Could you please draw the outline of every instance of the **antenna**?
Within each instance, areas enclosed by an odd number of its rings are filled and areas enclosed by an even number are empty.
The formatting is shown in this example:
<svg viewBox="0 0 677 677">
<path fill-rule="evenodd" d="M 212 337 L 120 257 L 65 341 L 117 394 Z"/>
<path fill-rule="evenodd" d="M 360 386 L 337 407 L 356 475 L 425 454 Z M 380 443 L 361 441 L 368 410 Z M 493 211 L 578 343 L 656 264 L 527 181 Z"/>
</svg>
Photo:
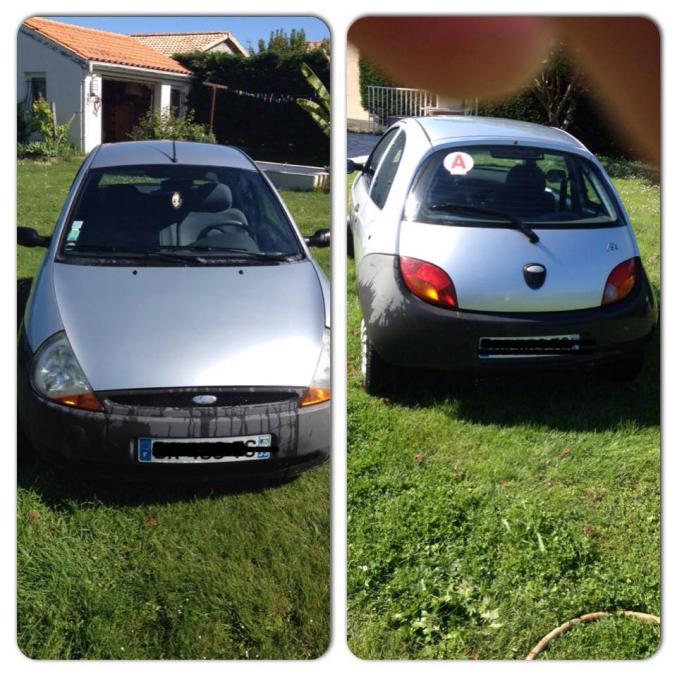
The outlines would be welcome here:
<svg viewBox="0 0 677 677">
<path fill-rule="evenodd" d="M 174 164 L 175 163 L 177 162 L 176 153 L 176 148 L 175 139 L 172 139 L 172 156 L 171 160 Z"/>
</svg>

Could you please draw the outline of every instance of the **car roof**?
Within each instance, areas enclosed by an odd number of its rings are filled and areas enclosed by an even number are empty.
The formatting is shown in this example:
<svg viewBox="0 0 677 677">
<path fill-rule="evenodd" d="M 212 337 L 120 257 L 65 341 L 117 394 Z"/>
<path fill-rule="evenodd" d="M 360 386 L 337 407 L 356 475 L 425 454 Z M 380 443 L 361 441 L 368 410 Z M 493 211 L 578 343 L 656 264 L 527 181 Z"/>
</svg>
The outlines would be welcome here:
<svg viewBox="0 0 677 677">
<path fill-rule="evenodd" d="M 494 139 L 499 138 L 519 141 L 538 142 L 586 150 L 585 146 L 577 139 L 565 131 L 551 127 L 528 122 L 498 118 L 459 115 L 453 116 L 431 116 L 414 118 L 423 129 L 432 146 L 442 145 L 447 142 L 464 138 L 471 138 L 475 140 Z"/>
<path fill-rule="evenodd" d="M 174 144 L 176 153 L 176 165 L 203 165 L 238 168 L 252 170 L 257 169 L 253 162 L 240 150 L 233 147 L 207 143 L 179 141 L 173 142 L 169 140 L 151 140 L 147 141 L 134 141 L 100 145 L 94 152 L 90 168 L 96 168 L 135 165 L 166 165 L 173 164 Z"/>
</svg>

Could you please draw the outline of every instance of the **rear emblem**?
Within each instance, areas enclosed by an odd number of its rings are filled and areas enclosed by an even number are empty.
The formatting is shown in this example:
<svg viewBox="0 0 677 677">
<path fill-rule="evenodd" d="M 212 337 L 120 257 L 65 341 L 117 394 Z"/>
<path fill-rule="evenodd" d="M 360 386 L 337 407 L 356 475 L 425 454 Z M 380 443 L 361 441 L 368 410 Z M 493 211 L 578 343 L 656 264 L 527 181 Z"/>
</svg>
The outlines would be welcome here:
<svg viewBox="0 0 677 677">
<path fill-rule="evenodd" d="M 197 395 L 192 398 L 193 403 L 200 405 L 209 405 L 214 404 L 217 400 L 217 396 L 211 395 L 206 394 L 204 395 Z"/>
<path fill-rule="evenodd" d="M 528 263 L 523 268 L 523 272 L 526 283 L 531 289 L 539 289 L 544 283 L 546 275 L 546 269 L 543 265 L 536 263 Z"/>
</svg>

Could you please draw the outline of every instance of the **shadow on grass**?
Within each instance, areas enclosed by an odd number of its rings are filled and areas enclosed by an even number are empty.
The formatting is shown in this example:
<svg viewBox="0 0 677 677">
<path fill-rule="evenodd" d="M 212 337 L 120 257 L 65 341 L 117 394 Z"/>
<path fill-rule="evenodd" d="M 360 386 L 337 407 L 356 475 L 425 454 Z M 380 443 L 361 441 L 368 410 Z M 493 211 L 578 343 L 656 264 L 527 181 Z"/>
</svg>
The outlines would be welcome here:
<svg viewBox="0 0 677 677">
<path fill-rule="evenodd" d="M 438 372 L 417 372 L 415 379 L 405 377 L 406 385 L 388 396 L 391 402 L 410 407 L 432 406 L 453 399 L 456 405 L 451 416 L 476 423 L 503 425 L 526 425 L 543 426 L 564 431 L 599 431 L 615 428 L 625 423 L 643 427 L 660 425 L 660 336 L 657 328 L 647 348 L 644 365 L 638 377 L 631 381 L 616 381 L 608 374 L 596 371 L 578 372 L 515 371 L 497 376 L 481 376 L 465 374 L 450 375 Z"/>
<path fill-rule="evenodd" d="M 19 429 L 17 435 L 17 487 L 37 492 L 43 501 L 53 509 L 71 512 L 75 509 L 85 507 L 87 503 L 103 503 L 113 507 L 146 505 L 156 503 L 174 503 L 203 498 L 245 494 L 258 494 L 270 488 L 278 487 L 291 482 L 293 478 L 274 480 L 251 480 L 216 482 L 201 478 L 151 478 L 129 481 L 119 477 L 107 477 L 96 471 L 86 472 L 76 468 L 72 469 L 56 467 L 39 458 Z"/>
<path fill-rule="evenodd" d="M 105 478 L 81 471 L 69 470 L 53 467 L 40 460 L 19 427 L 17 431 L 17 486 L 36 491 L 51 508 L 72 511 L 72 501 L 85 503 L 94 500 L 115 506 L 141 505 L 151 503 L 185 501 L 201 497 L 231 495 L 246 493 L 261 493 L 266 489 L 291 482 L 293 478 L 266 481 L 244 480 L 240 483 L 218 484 L 206 480 L 173 478 L 169 479 L 125 481 L 121 479 Z M 33 280 L 29 278 L 19 278 L 17 282 L 17 327 L 21 323 Z"/>
</svg>

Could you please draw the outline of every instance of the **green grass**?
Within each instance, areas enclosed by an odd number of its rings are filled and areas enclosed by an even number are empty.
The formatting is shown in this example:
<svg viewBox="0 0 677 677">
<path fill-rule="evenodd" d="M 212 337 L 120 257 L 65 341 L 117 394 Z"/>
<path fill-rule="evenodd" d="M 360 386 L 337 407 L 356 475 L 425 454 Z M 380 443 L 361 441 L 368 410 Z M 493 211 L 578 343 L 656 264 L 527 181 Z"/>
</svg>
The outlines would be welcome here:
<svg viewBox="0 0 677 677">
<path fill-rule="evenodd" d="M 92 486 L 54 474 L 39 466 L 22 449 L 18 475 L 18 645 L 25 654 L 34 658 L 315 658 L 324 652 L 329 642 L 329 469 L 326 465 L 278 487 L 236 492 L 125 486 Z M 70 160 L 49 165 L 24 161 L 18 165 L 18 223 L 50 233 L 80 161 Z M 321 193 L 284 193 L 284 198 L 305 234 L 329 225 L 329 196 Z M 19 248 L 17 265 L 20 307 L 45 250 Z M 319 250 L 317 258 L 328 270 L 329 250 Z"/>
<path fill-rule="evenodd" d="M 354 265 L 349 266 L 348 331 L 348 520 L 349 646 L 361 658 L 523 658 L 542 636 L 568 619 L 589 611 L 632 609 L 660 615 L 660 520 L 659 345 L 656 333 L 640 378 L 629 384 L 612 383 L 593 376 L 465 382 L 434 374 L 409 375 L 407 384 L 389 398 L 369 397 L 359 385 L 359 307 L 354 291 Z M 658 648 L 660 628 L 629 619 L 610 619 L 578 627 L 555 640 L 540 658 L 644 658 Z M 657 293 L 660 279 L 659 188 L 635 177 L 614 180 L 634 223 L 644 264 Z"/>
</svg>

